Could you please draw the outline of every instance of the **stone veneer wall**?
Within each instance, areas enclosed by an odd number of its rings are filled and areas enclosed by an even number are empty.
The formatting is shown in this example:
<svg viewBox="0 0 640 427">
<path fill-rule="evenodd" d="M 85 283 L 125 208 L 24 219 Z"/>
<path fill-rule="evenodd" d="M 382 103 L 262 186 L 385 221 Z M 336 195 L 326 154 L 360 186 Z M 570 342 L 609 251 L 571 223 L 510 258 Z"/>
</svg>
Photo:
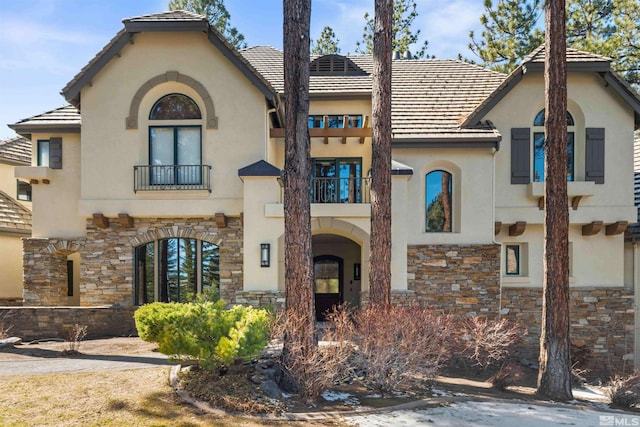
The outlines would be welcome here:
<svg viewBox="0 0 640 427">
<path fill-rule="evenodd" d="M 271 307 L 277 311 L 284 310 L 285 304 L 285 291 L 237 291 L 234 300 L 236 304 L 250 305 L 256 307 Z"/>
<path fill-rule="evenodd" d="M 68 303 L 67 290 L 67 256 L 78 250 L 78 240 L 67 239 L 23 238 L 23 252 L 24 284 L 23 293 L 24 305 L 33 306 L 39 306 L 64 305 Z"/>
<path fill-rule="evenodd" d="M 49 338 L 57 338 L 68 339 L 70 329 L 76 324 L 87 326 L 87 338 L 95 338 L 109 336 L 137 336 L 133 314 L 135 307 L 115 307 L 106 306 L 102 307 L 0 307 L 0 319 L 4 317 L 4 328 L 10 327 L 9 335 L 19 337 L 26 340 Z"/>
<path fill-rule="evenodd" d="M 414 292 L 414 301 L 422 305 L 429 305 L 440 308 L 447 313 L 464 316 L 483 315 L 493 317 L 498 316 L 500 299 L 500 246 L 491 244 L 483 245 L 408 245 L 408 289 Z M 395 292 L 392 295 L 392 302 L 407 303 L 410 294 Z"/>
<path fill-rule="evenodd" d="M 179 237 L 200 239 L 220 245 L 220 296 L 224 301 L 235 302 L 236 292 L 242 291 L 243 233 L 241 218 L 227 218 L 227 227 L 218 228 L 214 218 L 134 218 L 134 225 L 130 228 L 124 227 L 118 219 L 111 219 L 108 228 L 97 227 L 92 219 L 87 219 L 86 238 L 72 240 L 50 239 L 24 239 L 24 262 L 25 268 L 24 305 L 39 306 L 67 305 L 67 287 L 66 264 L 67 255 L 76 252 L 80 253 L 81 259 L 79 285 L 80 291 L 80 305 L 85 306 L 110 305 L 130 306 L 134 305 L 134 247 L 158 239 Z"/>
<path fill-rule="evenodd" d="M 586 346 L 591 352 L 586 368 L 596 375 L 618 372 L 633 372 L 634 334 L 634 297 L 633 290 L 621 288 L 570 287 L 570 334 L 572 343 L 579 346 Z M 542 302 L 542 288 L 504 288 L 502 294 L 502 304 L 501 313 L 507 318 L 518 321 L 527 327 L 529 332 L 525 354 L 533 360 L 537 360 L 539 352 L 539 341 L 541 326 Z"/>
</svg>

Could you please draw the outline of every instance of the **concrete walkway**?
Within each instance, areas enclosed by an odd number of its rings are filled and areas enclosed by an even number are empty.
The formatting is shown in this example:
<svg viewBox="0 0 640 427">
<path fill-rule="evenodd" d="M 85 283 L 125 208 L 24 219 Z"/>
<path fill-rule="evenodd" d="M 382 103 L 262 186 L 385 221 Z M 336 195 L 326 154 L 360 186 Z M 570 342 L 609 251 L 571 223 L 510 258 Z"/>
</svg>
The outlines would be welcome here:
<svg viewBox="0 0 640 427">
<path fill-rule="evenodd" d="M 84 341 L 79 349 L 81 354 L 70 356 L 62 356 L 64 344 L 55 342 L 45 343 L 39 343 L 34 345 L 22 344 L 0 350 L 0 376 L 40 374 L 68 372 L 93 372 L 109 370 L 120 370 L 137 369 L 171 365 L 166 355 L 150 350 L 149 343 L 144 343 L 137 338 L 115 338 L 107 340 Z"/>
</svg>

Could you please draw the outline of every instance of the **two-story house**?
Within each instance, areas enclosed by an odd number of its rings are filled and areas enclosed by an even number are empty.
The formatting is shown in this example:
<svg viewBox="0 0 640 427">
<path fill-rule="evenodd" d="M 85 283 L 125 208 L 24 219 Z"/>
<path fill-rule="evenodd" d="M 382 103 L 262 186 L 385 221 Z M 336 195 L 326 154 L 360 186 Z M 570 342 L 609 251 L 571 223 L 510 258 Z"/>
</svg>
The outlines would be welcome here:
<svg viewBox="0 0 640 427">
<path fill-rule="evenodd" d="M 217 291 L 226 302 L 282 306 L 284 302 L 283 207 L 279 178 L 284 164 L 283 101 L 283 52 L 270 47 L 253 47 L 237 53 L 201 16 L 176 11 L 125 19 L 123 29 L 61 90 L 70 106 L 22 120 L 10 126 L 31 139 L 34 149 L 32 166 L 18 168 L 17 175 L 34 183 L 33 237 L 24 241 L 25 305 L 102 305 L 133 306 L 153 301 L 185 301 L 202 292 Z M 508 76 L 455 60 L 394 60 L 392 95 L 392 301 L 426 304 L 463 316 L 506 316 L 528 325 L 532 347 L 537 346 L 543 281 L 544 129 L 544 51 L 541 47 Z M 625 223 L 635 221 L 633 198 L 633 133 L 640 123 L 640 98 L 613 72 L 607 58 L 572 50 L 568 51 L 568 137 L 572 326 L 574 344 L 588 346 L 599 366 L 618 370 L 634 356 L 634 286 L 639 282 L 633 248 L 624 244 Z M 370 220 L 369 185 L 371 175 L 371 57 L 330 55 L 311 58 L 309 131 L 311 138 L 312 222 L 316 311 L 343 302 L 358 306 L 367 303 Z"/>
<path fill-rule="evenodd" d="M 31 236 L 31 188 L 30 183 L 15 179 L 14 168 L 18 166 L 24 166 L 31 164 L 31 142 L 25 138 L 18 136 L 0 141 L 0 305 L 21 305 L 23 290 L 22 283 L 22 238 Z"/>
</svg>

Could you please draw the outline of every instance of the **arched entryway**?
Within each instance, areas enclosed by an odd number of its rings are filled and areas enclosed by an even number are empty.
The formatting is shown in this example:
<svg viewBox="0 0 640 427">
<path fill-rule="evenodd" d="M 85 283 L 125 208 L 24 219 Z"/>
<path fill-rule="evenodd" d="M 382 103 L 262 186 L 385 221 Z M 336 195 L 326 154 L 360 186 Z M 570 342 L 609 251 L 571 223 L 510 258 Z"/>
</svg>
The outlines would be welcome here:
<svg viewBox="0 0 640 427">
<path fill-rule="evenodd" d="M 362 270 L 361 263 L 362 252 L 359 244 L 343 236 L 326 233 L 313 235 L 312 242 L 314 265 L 314 294 L 317 320 L 323 320 L 326 312 L 335 306 L 347 302 L 350 306 L 358 307 L 360 302 L 361 280 L 361 274 Z"/>
</svg>

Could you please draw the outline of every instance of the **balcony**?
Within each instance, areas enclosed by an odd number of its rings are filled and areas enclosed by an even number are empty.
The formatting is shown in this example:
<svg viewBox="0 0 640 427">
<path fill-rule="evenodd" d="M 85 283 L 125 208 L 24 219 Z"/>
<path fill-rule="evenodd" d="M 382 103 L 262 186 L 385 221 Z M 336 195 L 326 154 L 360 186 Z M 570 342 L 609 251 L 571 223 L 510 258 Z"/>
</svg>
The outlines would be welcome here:
<svg viewBox="0 0 640 427">
<path fill-rule="evenodd" d="M 317 177 L 311 179 L 311 191 L 310 202 L 313 204 L 365 204 L 370 203 L 370 178 L 352 177 L 348 178 L 330 177 Z M 281 192 L 281 203 L 284 199 L 284 195 Z"/>
<path fill-rule="evenodd" d="M 141 191 L 193 190 L 206 190 L 211 192 L 211 165 L 139 165 L 134 167 L 134 192 Z"/>
</svg>

